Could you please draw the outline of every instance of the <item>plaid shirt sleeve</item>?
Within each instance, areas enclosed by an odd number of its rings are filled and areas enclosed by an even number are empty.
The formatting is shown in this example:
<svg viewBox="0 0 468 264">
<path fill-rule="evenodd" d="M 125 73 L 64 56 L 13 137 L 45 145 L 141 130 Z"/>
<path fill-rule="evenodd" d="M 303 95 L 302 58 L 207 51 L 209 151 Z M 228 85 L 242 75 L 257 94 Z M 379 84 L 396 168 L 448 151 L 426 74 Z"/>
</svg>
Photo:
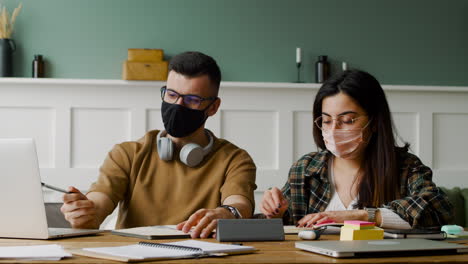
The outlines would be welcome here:
<svg viewBox="0 0 468 264">
<path fill-rule="evenodd" d="M 323 182 L 323 178 L 327 178 L 326 163 L 328 152 L 313 152 L 303 156 L 292 165 L 289 171 L 288 180 L 282 189 L 283 196 L 288 200 L 289 204 L 288 209 L 283 216 L 283 223 L 288 225 L 295 224 L 303 217 L 307 214 L 324 211 L 331 197 L 329 189 L 327 188 L 328 184 Z"/>
<path fill-rule="evenodd" d="M 289 202 L 288 208 L 285 212 L 283 216 L 283 223 L 286 225 L 293 225 L 297 220 L 297 218 L 295 222 L 295 215 L 297 215 L 297 210 L 304 211 L 305 212 L 300 212 L 304 215 L 307 208 L 304 202 L 303 186 L 304 178 L 304 172 L 307 166 L 309 160 L 308 155 L 304 155 L 304 156 L 293 164 L 290 169 L 288 175 L 288 179 L 283 188 L 282 187 L 282 191 L 284 198 Z"/>
<path fill-rule="evenodd" d="M 285 225 L 289 225 L 293 224 L 294 221 L 293 220 L 291 210 L 291 206 L 288 206 L 288 208 L 285 212 L 283 216 L 283 224 Z M 289 182 L 286 182 L 286 183 L 282 189 L 283 196 L 289 201 L 291 200 L 291 192 Z"/>
<path fill-rule="evenodd" d="M 384 207 L 391 209 L 414 228 L 438 228 L 451 222 L 454 211 L 453 207 L 449 201 L 446 194 L 432 182 L 432 170 L 426 166 L 415 156 L 406 152 L 403 160 L 401 190 L 401 194 L 402 198 L 391 202 Z"/>
</svg>

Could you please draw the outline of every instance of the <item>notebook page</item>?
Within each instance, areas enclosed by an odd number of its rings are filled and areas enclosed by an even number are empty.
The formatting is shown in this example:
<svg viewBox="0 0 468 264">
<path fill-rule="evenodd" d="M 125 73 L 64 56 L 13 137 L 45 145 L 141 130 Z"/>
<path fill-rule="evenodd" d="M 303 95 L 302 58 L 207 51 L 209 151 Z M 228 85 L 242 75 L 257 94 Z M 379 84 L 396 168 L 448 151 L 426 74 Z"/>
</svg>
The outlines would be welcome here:
<svg viewBox="0 0 468 264">
<path fill-rule="evenodd" d="M 0 259 L 12 259 L 10 258 L 31 260 L 38 259 L 45 259 L 49 260 L 54 259 L 60 259 L 64 257 L 71 257 L 72 255 L 63 250 L 62 246 L 55 244 L 45 245 L 23 246 L 14 246 L 0 247 Z"/>
<path fill-rule="evenodd" d="M 111 247 L 85 248 L 82 250 L 98 253 L 111 255 L 134 259 L 159 258 L 181 258 L 185 257 L 196 256 L 197 254 L 193 252 L 175 249 L 169 249 L 153 247 L 134 244 L 134 245 Z"/>
<path fill-rule="evenodd" d="M 181 241 L 166 243 L 165 244 L 184 246 L 190 247 L 201 248 L 204 252 L 209 253 L 220 253 L 239 252 L 250 251 L 254 250 L 254 248 L 250 246 L 243 246 L 228 244 L 214 243 L 195 240 L 183 240 L 185 241 Z"/>
</svg>

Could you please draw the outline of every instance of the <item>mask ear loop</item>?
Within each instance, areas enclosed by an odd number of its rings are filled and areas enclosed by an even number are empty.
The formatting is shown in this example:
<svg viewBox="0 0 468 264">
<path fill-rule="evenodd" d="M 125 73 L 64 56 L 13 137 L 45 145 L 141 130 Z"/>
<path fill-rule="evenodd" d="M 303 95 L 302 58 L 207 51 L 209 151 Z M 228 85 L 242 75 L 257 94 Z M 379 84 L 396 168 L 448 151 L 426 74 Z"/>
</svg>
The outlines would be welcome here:
<svg viewBox="0 0 468 264">
<path fill-rule="evenodd" d="M 371 134 L 368 139 L 368 140 L 365 141 L 366 144 L 369 143 L 372 137 L 372 135 L 377 131 L 372 131 L 375 129 L 371 129 Z M 374 119 L 370 119 L 366 125 L 362 128 L 362 130 L 366 129 L 373 120 Z"/>
<path fill-rule="evenodd" d="M 364 127 L 361 128 L 363 129 L 367 128 L 372 121 L 374 119 L 370 119 Z"/>
<path fill-rule="evenodd" d="M 206 112 L 206 109 L 207 111 L 209 107 L 210 108 L 219 98 L 220 97 L 216 97 L 209 105 L 202 110 L 200 111 L 203 111 L 205 114 L 205 121 L 207 120 L 209 116 L 208 115 Z"/>
</svg>

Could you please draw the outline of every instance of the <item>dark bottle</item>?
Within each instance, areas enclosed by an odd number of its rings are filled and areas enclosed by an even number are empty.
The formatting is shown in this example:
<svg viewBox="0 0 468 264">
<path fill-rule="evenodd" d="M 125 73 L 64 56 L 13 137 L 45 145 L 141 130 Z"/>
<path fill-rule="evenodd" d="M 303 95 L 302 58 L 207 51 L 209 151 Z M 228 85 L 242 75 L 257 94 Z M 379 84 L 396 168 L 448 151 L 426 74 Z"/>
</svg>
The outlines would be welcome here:
<svg viewBox="0 0 468 264">
<path fill-rule="evenodd" d="M 325 82 L 328 78 L 330 73 L 330 66 L 327 60 L 327 56 L 326 56 L 323 55 L 318 57 L 318 61 L 316 63 L 316 81 L 317 83 L 321 83 Z"/>
<path fill-rule="evenodd" d="M 42 55 L 34 55 L 34 59 L 32 63 L 32 77 L 35 78 L 43 78 L 44 76 L 44 62 L 42 58 Z"/>
</svg>

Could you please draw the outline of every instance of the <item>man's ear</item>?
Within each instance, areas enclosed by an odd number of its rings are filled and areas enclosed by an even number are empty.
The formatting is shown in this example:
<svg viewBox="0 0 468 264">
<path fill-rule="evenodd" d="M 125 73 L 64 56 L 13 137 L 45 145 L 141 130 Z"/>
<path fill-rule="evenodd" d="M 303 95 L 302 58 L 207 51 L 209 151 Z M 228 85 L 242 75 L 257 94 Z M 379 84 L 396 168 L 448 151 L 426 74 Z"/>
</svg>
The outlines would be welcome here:
<svg viewBox="0 0 468 264">
<path fill-rule="evenodd" d="M 207 111 L 207 115 L 210 116 L 212 116 L 216 114 L 218 110 L 221 103 L 221 99 L 219 98 L 217 98 L 208 109 Z"/>
</svg>

